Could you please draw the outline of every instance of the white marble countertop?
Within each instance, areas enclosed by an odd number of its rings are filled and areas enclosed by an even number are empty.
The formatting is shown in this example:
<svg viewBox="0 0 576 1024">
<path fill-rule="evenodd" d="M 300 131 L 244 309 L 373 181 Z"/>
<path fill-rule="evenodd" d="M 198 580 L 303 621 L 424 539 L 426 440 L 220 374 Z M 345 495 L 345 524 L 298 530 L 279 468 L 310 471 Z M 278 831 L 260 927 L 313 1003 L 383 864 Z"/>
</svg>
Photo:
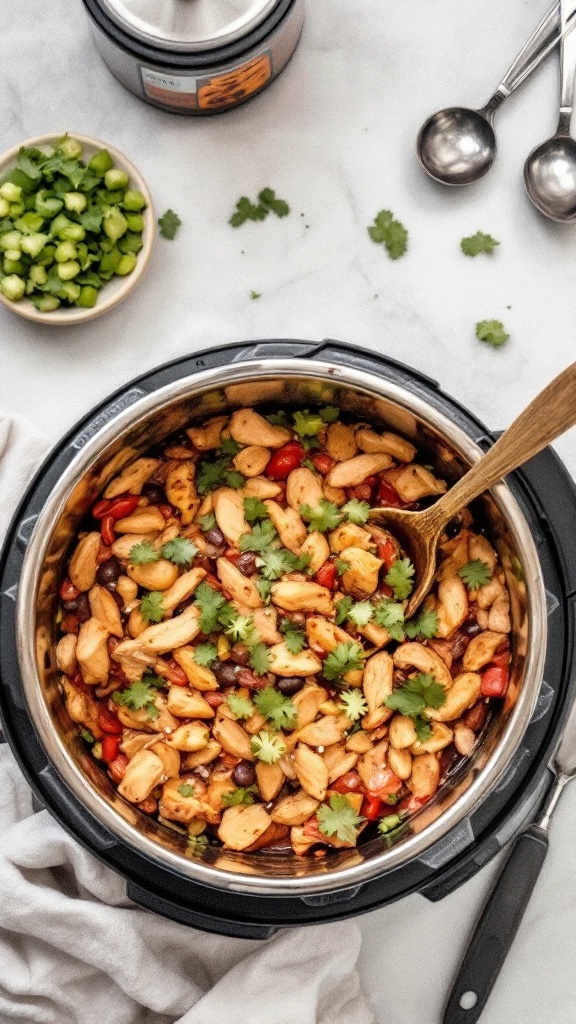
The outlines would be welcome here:
<svg viewBox="0 0 576 1024">
<path fill-rule="evenodd" d="M 510 0 L 504 5 L 481 0 L 307 0 L 307 22 L 299 50 L 282 78 L 253 102 L 225 116 L 194 121 L 146 107 L 113 79 L 94 49 L 80 0 L 36 0 L 32 12 L 17 0 L 3 0 L 0 30 L 1 151 L 23 139 L 51 131 L 67 130 L 101 137 L 125 152 L 145 175 L 159 212 L 171 206 L 184 220 L 175 242 L 158 239 L 146 279 L 124 305 L 90 325 L 59 330 L 30 324 L 0 308 L 0 409 L 25 415 L 54 440 L 93 404 L 130 378 L 166 360 L 213 345 L 253 338 L 339 338 L 403 360 L 434 378 L 493 429 L 505 427 L 526 402 L 576 355 L 576 230 L 548 224 L 534 212 L 524 195 L 521 175 L 524 158 L 556 125 L 556 67 L 553 59 L 498 114 L 499 158 L 490 176 L 470 191 L 446 191 L 425 179 L 412 155 L 417 128 L 428 113 L 449 103 L 482 104 L 544 11 L 547 0 Z M 439 905 L 415 896 L 361 919 L 365 942 L 360 967 L 378 1024 L 436 1024 L 469 930 L 496 869 L 494 863 Z M 576 858 L 576 790 L 566 792 L 552 827 L 550 854 L 513 949 L 482 1019 L 485 1024 L 570 1024 L 576 1018 Z M 226 224 L 237 198 L 269 185 L 292 204 L 293 216 L 233 230 Z M 392 209 L 410 230 L 409 252 L 395 263 L 367 237 L 366 227 L 382 207 Z M 465 259 L 458 240 L 480 229 L 492 233 L 502 243 L 494 258 Z M 474 339 L 474 323 L 484 318 L 502 318 L 512 338 L 498 352 Z M 558 450 L 576 475 L 575 432 L 558 442 Z M 249 297 L 251 288 L 263 294 L 254 302 Z"/>
</svg>

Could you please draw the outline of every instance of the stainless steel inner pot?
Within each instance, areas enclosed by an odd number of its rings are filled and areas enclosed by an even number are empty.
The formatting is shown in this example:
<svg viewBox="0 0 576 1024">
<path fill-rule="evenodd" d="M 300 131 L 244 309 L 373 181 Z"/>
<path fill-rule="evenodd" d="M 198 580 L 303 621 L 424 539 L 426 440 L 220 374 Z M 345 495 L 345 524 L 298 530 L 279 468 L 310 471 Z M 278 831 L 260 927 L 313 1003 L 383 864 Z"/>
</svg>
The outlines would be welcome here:
<svg viewBox="0 0 576 1024">
<path fill-rule="evenodd" d="M 422 397 L 368 372 L 328 363 L 286 358 L 241 363 L 197 373 L 162 388 L 121 410 L 90 437 L 66 469 L 40 515 L 26 553 L 17 602 L 17 631 L 20 668 L 29 714 L 51 763 L 79 800 L 119 841 L 183 876 L 209 886 L 258 895 L 306 895 L 354 887 L 418 857 L 467 817 L 473 808 L 494 790 L 518 747 L 532 714 L 541 684 L 546 644 L 545 596 L 536 549 L 523 515 L 509 488 L 501 482 L 482 500 L 492 542 L 498 547 L 510 590 L 513 629 L 511 683 L 502 711 L 493 717 L 473 756 L 461 765 L 430 803 L 394 838 L 370 840 L 355 850 L 340 850 L 322 860 L 284 855 L 240 854 L 209 847 L 203 854 L 190 854 L 183 836 L 158 823 L 123 800 L 75 734 L 59 692 L 54 650 L 58 589 L 74 532 L 84 513 L 120 468 L 193 418 L 198 419 L 248 404 L 330 403 L 409 437 L 449 481 L 454 481 L 483 454 L 474 441 Z"/>
</svg>

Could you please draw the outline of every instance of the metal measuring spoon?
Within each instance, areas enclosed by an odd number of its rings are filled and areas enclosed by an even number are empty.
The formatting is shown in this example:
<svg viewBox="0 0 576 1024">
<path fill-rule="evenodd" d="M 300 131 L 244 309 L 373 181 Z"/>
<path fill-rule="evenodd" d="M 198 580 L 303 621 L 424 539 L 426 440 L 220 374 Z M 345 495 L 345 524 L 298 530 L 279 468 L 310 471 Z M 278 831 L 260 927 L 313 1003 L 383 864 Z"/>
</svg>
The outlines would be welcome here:
<svg viewBox="0 0 576 1024">
<path fill-rule="evenodd" d="M 370 510 L 370 520 L 396 535 L 415 566 L 415 586 L 406 608 L 406 618 L 411 617 L 429 592 L 436 572 L 437 549 L 441 534 L 450 520 L 474 499 L 536 454 L 576 423 L 576 361 L 552 381 L 511 424 L 483 457 L 433 505 L 422 511 L 411 511 L 392 508 L 379 508 Z"/>
<path fill-rule="evenodd" d="M 555 221 L 564 223 L 576 220 L 576 142 L 570 135 L 570 127 L 573 108 L 576 70 L 576 37 L 572 34 L 564 35 L 565 27 L 576 12 L 576 0 L 561 0 L 561 30 L 562 36 L 560 52 L 560 106 L 558 127 L 554 136 L 534 149 L 526 161 L 524 172 L 525 185 L 531 201 L 545 216 Z"/>
<path fill-rule="evenodd" d="M 516 59 L 493 95 L 484 107 L 477 110 L 461 107 L 446 108 L 432 115 L 423 125 L 417 138 L 417 155 L 420 165 L 429 176 L 441 183 L 454 186 L 468 185 L 478 180 L 492 167 L 496 153 L 496 139 L 492 123 L 495 112 L 501 104 L 532 72 L 543 61 L 560 39 L 560 5 L 556 2 L 545 16 Z"/>
</svg>

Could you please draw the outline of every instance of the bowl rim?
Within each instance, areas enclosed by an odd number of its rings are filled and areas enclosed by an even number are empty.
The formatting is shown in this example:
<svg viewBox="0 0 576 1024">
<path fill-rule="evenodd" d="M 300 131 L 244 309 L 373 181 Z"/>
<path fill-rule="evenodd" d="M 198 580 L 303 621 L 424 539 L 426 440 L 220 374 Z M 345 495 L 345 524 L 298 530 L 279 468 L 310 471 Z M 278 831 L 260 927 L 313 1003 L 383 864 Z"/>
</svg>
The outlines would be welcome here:
<svg viewBox="0 0 576 1024">
<path fill-rule="evenodd" d="M 522 680 L 532 686 L 523 685 L 498 743 L 465 792 L 424 829 L 379 854 L 346 867 L 330 868 L 329 864 L 319 862 L 316 874 L 289 877 L 257 873 L 257 861 L 251 874 L 202 863 L 166 849 L 122 818 L 106 801 L 77 766 L 54 727 L 38 676 L 35 654 L 35 610 L 39 568 L 43 563 L 54 522 L 59 518 L 71 490 L 99 455 L 140 419 L 194 393 L 251 381 L 282 377 L 318 379 L 391 400 L 450 438 L 450 443 L 471 465 L 484 455 L 482 448 L 462 428 L 420 394 L 368 371 L 318 360 L 285 357 L 262 360 L 255 359 L 189 374 L 142 397 L 101 426 L 70 463 L 51 492 L 37 520 L 23 561 L 16 611 L 17 648 L 23 689 L 30 716 L 48 759 L 78 799 L 114 836 L 159 866 L 211 888 L 261 896 L 307 896 L 357 887 L 422 855 L 451 830 L 465 823 L 477 802 L 486 798 L 501 782 L 519 748 L 534 711 L 543 677 L 547 630 L 546 599 L 536 547 L 522 510 L 507 484 L 500 482 L 489 491 L 526 555 L 527 589 L 528 645 Z"/>
<path fill-rule="evenodd" d="M 148 267 L 155 238 L 155 216 L 152 198 L 146 182 L 137 167 L 118 149 L 102 140 L 73 132 L 54 132 L 24 140 L 0 154 L 0 176 L 9 168 L 10 163 L 15 161 L 21 148 L 39 148 L 50 145 L 66 136 L 78 141 L 84 145 L 107 150 L 113 158 L 116 164 L 128 173 L 132 183 L 141 191 L 146 200 L 146 207 L 143 213 L 145 226 L 142 239 L 143 243 L 134 270 L 108 298 L 104 298 L 107 282 L 102 289 L 102 296 L 92 308 L 71 307 L 63 309 L 59 307 L 55 310 L 43 313 L 36 308 L 27 296 L 17 302 L 11 301 L 0 292 L 0 301 L 5 308 L 29 321 L 55 326 L 77 325 L 96 318 L 107 312 L 123 301 L 137 284 Z"/>
</svg>

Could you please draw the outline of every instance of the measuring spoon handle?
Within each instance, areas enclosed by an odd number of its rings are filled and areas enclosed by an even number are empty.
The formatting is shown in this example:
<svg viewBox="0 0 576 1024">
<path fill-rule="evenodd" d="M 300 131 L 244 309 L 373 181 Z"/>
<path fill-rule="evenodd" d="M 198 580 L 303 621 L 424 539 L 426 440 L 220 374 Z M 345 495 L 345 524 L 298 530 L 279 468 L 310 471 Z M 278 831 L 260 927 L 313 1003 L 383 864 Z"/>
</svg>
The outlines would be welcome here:
<svg viewBox="0 0 576 1024">
<path fill-rule="evenodd" d="M 447 523 L 454 515 L 482 493 L 535 455 L 576 423 L 576 361 L 554 379 L 527 407 L 480 460 L 431 508 L 437 526 Z"/>
<path fill-rule="evenodd" d="M 560 50 L 560 107 L 558 131 L 570 135 L 570 126 L 574 100 L 574 96 L 576 69 L 576 35 L 567 31 L 570 20 L 576 15 L 576 0 L 561 0 L 560 7 L 560 16 L 562 40 Z"/>
<path fill-rule="evenodd" d="M 538 26 L 506 73 L 495 94 L 503 99 L 512 93 L 532 72 L 545 58 L 557 44 L 561 36 L 560 13 L 560 4 L 555 2 Z"/>
</svg>

